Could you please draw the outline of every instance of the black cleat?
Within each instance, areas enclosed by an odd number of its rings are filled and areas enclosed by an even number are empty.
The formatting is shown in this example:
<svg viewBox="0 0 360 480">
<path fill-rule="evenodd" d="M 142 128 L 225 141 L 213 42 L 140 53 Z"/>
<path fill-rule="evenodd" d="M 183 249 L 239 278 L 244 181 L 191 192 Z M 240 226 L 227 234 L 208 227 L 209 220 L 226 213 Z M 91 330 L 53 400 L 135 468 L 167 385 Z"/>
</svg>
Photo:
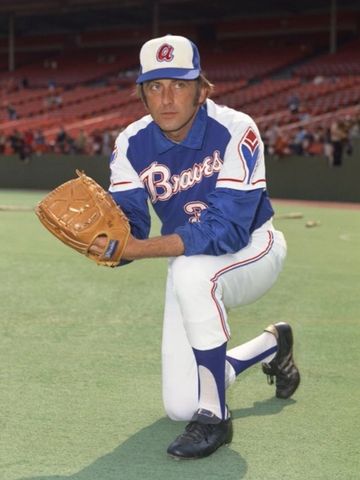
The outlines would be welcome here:
<svg viewBox="0 0 360 480">
<path fill-rule="evenodd" d="M 232 421 L 230 417 L 226 420 L 221 420 L 210 412 L 199 409 L 190 422 L 186 427 L 184 433 L 177 437 L 168 447 L 167 452 L 170 456 L 176 459 L 199 459 L 210 455 L 218 449 L 222 445 L 231 443 L 233 434 Z"/>
<path fill-rule="evenodd" d="M 273 385 L 275 376 L 276 380 L 276 397 L 286 399 L 290 397 L 295 392 L 299 385 L 300 381 L 300 373 L 294 362 L 293 355 L 293 336 L 291 327 L 286 323 L 277 323 L 266 328 L 265 331 L 271 333 L 277 338 L 278 350 L 276 355 L 272 361 L 268 363 L 262 363 L 262 370 L 268 377 L 268 383 Z"/>
</svg>

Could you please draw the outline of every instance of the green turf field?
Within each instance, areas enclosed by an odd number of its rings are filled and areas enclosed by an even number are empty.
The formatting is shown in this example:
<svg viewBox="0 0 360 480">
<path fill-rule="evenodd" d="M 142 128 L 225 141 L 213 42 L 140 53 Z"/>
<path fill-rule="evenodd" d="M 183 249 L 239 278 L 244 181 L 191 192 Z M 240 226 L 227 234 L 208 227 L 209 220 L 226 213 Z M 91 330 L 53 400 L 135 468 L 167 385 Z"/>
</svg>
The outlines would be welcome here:
<svg viewBox="0 0 360 480">
<path fill-rule="evenodd" d="M 160 340 L 166 260 L 141 261 L 120 269 L 99 267 L 62 244 L 45 231 L 32 211 L 0 211 L 1 252 L 0 257 L 1 285 L 0 324 L 0 480 L 279 480 L 354 480 L 360 478 L 359 446 L 360 338 L 360 210 L 329 209 L 275 202 L 277 214 L 302 211 L 303 219 L 278 219 L 274 224 L 286 234 L 289 249 L 286 266 L 276 286 L 257 304 L 231 311 L 232 345 L 248 340 L 273 321 L 291 321 L 296 337 L 295 355 L 302 374 L 302 384 L 292 400 L 276 400 L 258 365 L 244 373 L 228 393 L 228 402 L 233 412 L 235 433 L 231 447 L 223 447 L 210 457 L 199 461 L 177 462 L 165 457 L 166 447 L 183 428 L 184 424 L 172 422 L 164 416 L 161 400 Z M 33 206 L 44 194 L 0 190 L 0 205 Z M 316 220 L 322 223 L 314 228 L 305 228 L 306 220 Z M 153 232 L 159 232 L 155 222 Z"/>
</svg>

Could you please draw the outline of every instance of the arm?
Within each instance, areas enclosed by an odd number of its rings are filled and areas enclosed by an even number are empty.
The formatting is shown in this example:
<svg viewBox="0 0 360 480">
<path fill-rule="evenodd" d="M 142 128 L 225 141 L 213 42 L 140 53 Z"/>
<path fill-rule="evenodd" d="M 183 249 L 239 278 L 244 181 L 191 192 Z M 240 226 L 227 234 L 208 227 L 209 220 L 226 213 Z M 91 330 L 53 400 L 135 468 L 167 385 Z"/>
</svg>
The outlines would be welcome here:
<svg viewBox="0 0 360 480">
<path fill-rule="evenodd" d="M 179 235 L 175 234 L 148 238 L 151 224 L 146 192 L 143 188 L 137 188 L 131 190 L 110 192 L 114 200 L 118 204 L 129 219 L 131 229 L 131 233 L 121 259 L 119 266 L 126 264 L 133 260 L 147 258 L 178 256 L 184 254 L 184 245 Z M 89 249 L 90 253 L 99 256 L 103 253 L 107 243 L 106 237 L 102 236 L 98 236 Z"/>
<path fill-rule="evenodd" d="M 186 255 L 187 256 L 202 254 L 213 255 L 219 255 L 236 252 L 247 245 L 252 231 L 259 227 L 273 215 L 273 211 L 267 197 L 266 193 L 260 189 L 246 192 L 241 192 L 228 189 L 216 189 L 218 190 L 209 196 L 210 202 L 208 208 L 203 211 L 199 222 L 186 224 L 177 228 L 175 234 L 142 239 L 130 235 L 128 242 L 123 254 L 123 260 L 129 261 L 138 259 Z M 91 248 L 91 253 L 100 254 L 106 245 L 106 240 L 99 236 Z"/>
<path fill-rule="evenodd" d="M 176 234 L 170 234 L 172 235 L 158 236 L 143 240 L 139 240 L 131 236 L 125 249 L 123 258 L 127 260 L 133 260 L 147 258 L 149 258 L 179 256 L 184 253 L 184 244 L 180 236 Z"/>
<path fill-rule="evenodd" d="M 184 244 L 180 236 L 176 234 L 169 235 L 153 237 L 148 239 L 138 239 L 131 235 L 129 238 L 122 257 L 123 260 L 130 261 L 138 259 L 162 257 L 179 256 L 184 253 Z M 95 255 L 101 255 L 103 252 L 107 242 L 106 236 L 98 236 L 90 248 L 90 252 Z"/>
</svg>

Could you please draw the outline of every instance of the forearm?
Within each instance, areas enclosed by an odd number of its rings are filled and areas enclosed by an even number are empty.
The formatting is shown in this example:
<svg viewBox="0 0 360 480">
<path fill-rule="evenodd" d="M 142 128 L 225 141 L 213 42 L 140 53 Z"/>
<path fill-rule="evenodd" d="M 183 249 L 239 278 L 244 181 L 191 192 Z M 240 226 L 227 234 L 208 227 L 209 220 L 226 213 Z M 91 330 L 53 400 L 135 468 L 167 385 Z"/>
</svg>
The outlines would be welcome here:
<svg viewBox="0 0 360 480">
<path fill-rule="evenodd" d="M 176 234 L 172 234 L 170 235 L 160 236 L 149 238 L 144 240 L 140 240 L 130 236 L 129 240 L 123 254 L 123 259 L 128 260 L 132 260 L 148 258 L 162 257 L 181 256 L 184 252 L 184 245 L 180 236 Z"/>
</svg>

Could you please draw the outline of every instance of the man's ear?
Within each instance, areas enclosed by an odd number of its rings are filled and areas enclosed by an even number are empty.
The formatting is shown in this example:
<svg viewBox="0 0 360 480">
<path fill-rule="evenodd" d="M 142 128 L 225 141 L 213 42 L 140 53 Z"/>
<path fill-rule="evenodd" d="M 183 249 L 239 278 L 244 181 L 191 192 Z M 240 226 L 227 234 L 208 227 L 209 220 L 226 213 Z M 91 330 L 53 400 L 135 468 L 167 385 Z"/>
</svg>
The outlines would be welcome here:
<svg viewBox="0 0 360 480">
<path fill-rule="evenodd" d="M 142 101 L 147 111 L 148 111 L 148 106 L 146 97 L 144 89 L 143 83 L 139 84 L 136 87 L 135 93 L 138 98 Z"/>
<path fill-rule="evenodd" d="M 205 102 L 209 94 L 209 92 L 207 88 L 203 85 L 200 83 L 198 83 L 197 86 L 196 93 L 194 101 L 194 105 L 196 106 L 201 105 Z"/>
</svg>

